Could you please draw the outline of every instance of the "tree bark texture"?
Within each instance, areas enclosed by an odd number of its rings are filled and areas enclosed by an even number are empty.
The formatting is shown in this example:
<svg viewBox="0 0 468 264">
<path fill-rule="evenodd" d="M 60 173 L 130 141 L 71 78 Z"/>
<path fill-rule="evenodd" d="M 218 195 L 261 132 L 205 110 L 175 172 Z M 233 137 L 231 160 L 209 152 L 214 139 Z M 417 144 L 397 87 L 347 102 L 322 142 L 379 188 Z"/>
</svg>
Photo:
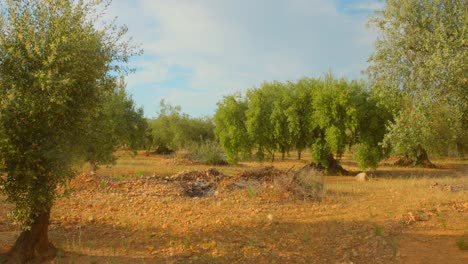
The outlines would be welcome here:
<svg viewBox="0 0 468 264">
<path fill-rule="evenodd" d="M 56 253 L 56 248 L 49 242 L 48 235 L 48 230 L 50 215 L 50 209 L 46 212 L 41 213 L 34 218 L 34 221 L 29 230 L 22 231 L 8 255 L 8 263 L 28 263 L 32 261 L 38 263 L 54 258 Z"/>
</svg>

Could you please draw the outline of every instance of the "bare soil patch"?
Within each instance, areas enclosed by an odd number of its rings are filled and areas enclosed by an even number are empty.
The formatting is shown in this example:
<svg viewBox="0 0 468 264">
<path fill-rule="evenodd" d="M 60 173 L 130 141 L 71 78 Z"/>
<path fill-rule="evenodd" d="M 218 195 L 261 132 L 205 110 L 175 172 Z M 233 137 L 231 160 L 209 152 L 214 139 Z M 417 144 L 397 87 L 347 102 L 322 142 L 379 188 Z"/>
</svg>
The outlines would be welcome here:
<svg viewBox="0 0 468 264">
<path fill-rule="evenodd" d="M 49 236 L 60 252 L 52 263 L 307 263 L 436 263 L 445 255 L 445 263 L 466 263 L 467 251 L 460 250 L 456 243 L 466 232 L 467 206 L 468 196 L 465 188 L 459 191 L 450 191 L 466 183 L 468 164 L 460 160 L 440 161 L 437 169 L 383 167 L 372 174 L 369 182 L 356 182 L 353 177 L 323 176 L 324 188 L 320 201 L 298 197 L 291 191 L 277 186 L 287 186 L 304 166 L 305 162 L 289 160 L 272 163 L 245 163 L 240 166 L 217 167 L 214 171 L 209 166 L 166 164 L 164 157 L 123 157 L 114 168 L 103 168 L 95 176 L 81 175 L 59 191 L 64 194 L 53 207 Z M 0 204 L 0 252 L 6 252 L 13 244 L 19 232 L 18 227 L 8 219 L 7 214 L 12 207 L 6 204 Z M 254 181 L 258 183 L 249 187 L 228 189 L 229 184 L 240 181 Z M 206 195 L 201 183 L 215 185 L 217 194 Z M 187 195 L 187 189 L 202 189 L 204 197 Z M 353 163 L 346 159 L 346 170 L 358 170 Z M 277 180 L 287 179 L 286 183 Z"/>
</svg>

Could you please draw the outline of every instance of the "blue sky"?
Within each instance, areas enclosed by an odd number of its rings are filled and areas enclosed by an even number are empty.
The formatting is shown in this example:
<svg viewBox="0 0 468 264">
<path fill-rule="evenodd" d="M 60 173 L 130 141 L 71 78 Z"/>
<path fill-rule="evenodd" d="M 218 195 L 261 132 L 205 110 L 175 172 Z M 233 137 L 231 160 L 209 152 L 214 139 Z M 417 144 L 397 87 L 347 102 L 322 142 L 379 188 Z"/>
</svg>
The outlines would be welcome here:
<svg viewBox="0 0 468 264">
<path fill-rule="evenodd" d="M 373 49 L 373 45 L 377 35 L 375 31 L 366 27 L 368 16 L 375 10 L 383 7 L 383 2 L 375 0 L 114 0 L 107 15 L 118 17 L 118 23 L 127 25 L 135 43 L 140 44 L 145 53 L 131 61 L 137 72 L 127 77 L 128 89 L 138 105 L 143 107 L 147 117 L 156 117 L 160 99 L 165 99 L 168 103 L 182 106 L 182 111 L 193 116 L 212 116 L 216 109 L 216 104 L 223 96 L 257 86 L 263 81 L 281 80 L 296 80 L 306 76 L 319 77 L 330 69 L 339 77 L 362 78 L 361 71 L 367 67 L 367 60 Z"/>
</svg>

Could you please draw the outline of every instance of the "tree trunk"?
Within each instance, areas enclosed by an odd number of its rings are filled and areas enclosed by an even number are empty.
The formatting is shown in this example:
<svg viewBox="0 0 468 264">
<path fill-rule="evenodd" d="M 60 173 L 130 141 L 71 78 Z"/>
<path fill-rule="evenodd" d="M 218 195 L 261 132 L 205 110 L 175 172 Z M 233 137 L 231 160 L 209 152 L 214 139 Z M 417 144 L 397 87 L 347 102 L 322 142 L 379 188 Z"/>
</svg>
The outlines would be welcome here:
<svg viewBox="0 0 468 264">
<path fill-rule="evenodd" d="M 301 155 L 303 153 L 299 150 L 297 151 L 298 155 L 298 160 L 301 160 Z"/>
<path fill-rule="evenodd" d="M 337 159 L 335 159 L 333 154 L 331 154 L 327 156 L 328 166 L 327 172 L 330 174 L 348 175 L 350 173 L 347 171 L 342 167 Z"/>
<path fill-rule="evenodd" d="M 428 155 L 426 150 L 421 147 L 420 146 L 419 152 L 417 156 L 415 164 L 418 166 L 422 166 L 426 168 L 435 168 L 435 165 L 429 160 Z"/>
<path fill-rule="evenodd" d="M 91 170 L 90 173 L 90 175 L 95 175 L 96 172 L 98 168 L 97 162 L 94 160 L 90 160 L 89 162 Z"/>
<path fill-rule="evenodd" d="M 41 213 L 35 218 L 30 230 L 22 231 L 8 255 L 8 259 L 9 263 L 26 263 L 33 260 L 36 262 L 46 261 L 52 259 L 56 254 L 56 248 L 48 241 L 48 230 L 50 215 L 50 209 L 46 212 Z"/>
<path fill-rule="evenodd" d="M 282 152 L 282 157 L 281 158 L 283 162 L 285 159 L 285 151 Z"/>
</svg>

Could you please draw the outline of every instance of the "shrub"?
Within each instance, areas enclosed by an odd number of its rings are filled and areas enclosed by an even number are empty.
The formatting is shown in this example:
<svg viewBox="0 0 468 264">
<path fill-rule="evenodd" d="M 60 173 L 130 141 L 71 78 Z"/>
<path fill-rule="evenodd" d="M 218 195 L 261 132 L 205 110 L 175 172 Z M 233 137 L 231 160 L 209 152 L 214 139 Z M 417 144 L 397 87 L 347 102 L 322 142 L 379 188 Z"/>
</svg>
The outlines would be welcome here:
<svg viewBox="0 0 468 264">
<path fill-rule="evenodd" d="M 194 161 L 201 162 L 206 164 L 215 165 L 225 165 L 227 164 L 224 153 L 222 149 L 218 143 L 214 141 L 207 141 L 202 143 L 191 148 L 189 158 Z"/>
<path fill-rule="evenodd" d="M 362 144 L 362 143 L 357 145 L 356 150 L 354 157 L 360 169 L 364 170 L 365 172 L 368 168 L 372 169 L 376 169 L 380 160 L 381 156 L 379 149 L 376 147 L 369 146 L 368 144 Z"/>
</svg>

